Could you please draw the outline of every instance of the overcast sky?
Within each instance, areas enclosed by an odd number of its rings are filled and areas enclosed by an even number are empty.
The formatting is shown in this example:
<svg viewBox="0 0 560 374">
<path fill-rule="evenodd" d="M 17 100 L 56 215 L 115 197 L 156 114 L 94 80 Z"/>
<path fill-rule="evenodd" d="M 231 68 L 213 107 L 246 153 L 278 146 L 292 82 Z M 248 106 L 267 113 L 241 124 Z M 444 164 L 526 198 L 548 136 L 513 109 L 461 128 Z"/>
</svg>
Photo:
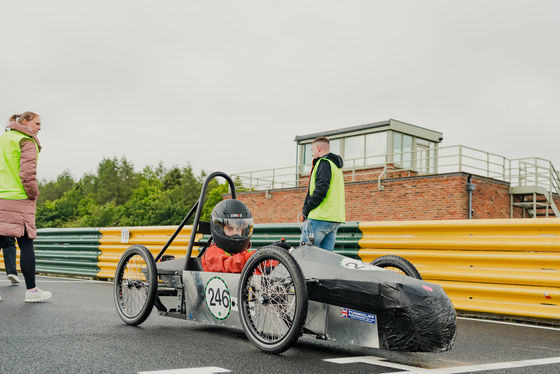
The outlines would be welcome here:
<svg viewBox="0 0 560 374">
<path fill-rule="evenodd" d="M 560 169 L 560 1 L 527 0 L 441 1 L 327 1 L 244 1 L 138 0 L 50 1 L 0 0 L 0 119 L 6 124 L 10 115 L 28 110 L 39 113 L 42 120 L 39 178 L 51 180 L 68 168 L 77 180 L 87 172 L 94 172 L 103 157 L 124 156 L 134 164 L 137 171 L 162 161 L 166 167 L 192 165 L 196 172 L 219 170 L 232 173 L 295 165 L 296 157 L 295 136 L 394 119 L 444 133 L 443 145 L 464 145 L 510 158 L 538 156 L 550 160 Z"/>
</svg>

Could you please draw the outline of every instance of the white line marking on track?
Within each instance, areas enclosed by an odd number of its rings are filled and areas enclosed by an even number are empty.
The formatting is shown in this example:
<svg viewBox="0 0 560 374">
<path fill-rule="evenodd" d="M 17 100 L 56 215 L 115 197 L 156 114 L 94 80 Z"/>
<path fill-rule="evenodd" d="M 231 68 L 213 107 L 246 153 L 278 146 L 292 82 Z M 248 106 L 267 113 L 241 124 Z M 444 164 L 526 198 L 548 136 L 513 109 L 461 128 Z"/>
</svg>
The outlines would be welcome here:
<svg viewBox="0 0 560 374">
<path fill-rule="evenodd" d="M 373 356 L 363 356 L 361 357 L 355 357 L 332 359 L 325 359 L 324 361 L 340 364 L 357 363 L 363 363 L 375 365 L 397 369 L 404 370 L 408 372 L 411 370 L 427 370 L 425 369 L 421 369 L 416 367 L 399 364 L 386 361 L 386 359 Z"/>
<path fill-rule="evenodd" d="M 556 357 L 554 358 L 538 359 L 521 361 L 497 363 L 485 364 L 468 366 L 454 367 L 435 369 L 428 370 L 429 374 L 454 374 L 476 372 L 480 371 L 495 370 L 535 366 L 548 365 L 558 363 L 560 363 L 560 357 Z M 426 373 L 426 369 L 421 369 L 419 370 L 414 370 L 407 372 L 408 374 L 421 373 Z"/>
<path fill-rule="evenodd" d="M 146 371 L 140 372 L 137 374 L 203 374 L 226 373 L 231 371 L 229 370 L 217 367 L 202 367 L 200 368 L 196 368 L 174 369 L 168 370 Z"/>
<path fill-rule="evenodd" d="M 356 357 L 333 359 L 326 359 L 325 361 L 341 364 L 356 363 L 364 363 L 402 370 L 403 370 L 408 374 L 456 374 L 483 371 L 525 367 L 558 364 L 560 363 L 560 357 L 508 362 L 452 367 L 429 369 L 420 368 L 397 364 L 386 361 L 387 359 L 370 356 L 364 356 L 362 357 Z"/>
</svg>

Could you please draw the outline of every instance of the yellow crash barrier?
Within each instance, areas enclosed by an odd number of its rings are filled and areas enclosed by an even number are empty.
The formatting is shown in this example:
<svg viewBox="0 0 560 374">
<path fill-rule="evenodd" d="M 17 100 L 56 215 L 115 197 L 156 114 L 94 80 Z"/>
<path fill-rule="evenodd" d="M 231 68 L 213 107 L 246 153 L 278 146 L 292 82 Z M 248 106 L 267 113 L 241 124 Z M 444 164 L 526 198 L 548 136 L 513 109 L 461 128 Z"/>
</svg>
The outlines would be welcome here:
<svg viewBox="0 0 560 374">
<path fill-rule="evenodd" d="M 364 262 L 368 262 L 385 255 L 396 255 L 406 259 L 415 265 L 422 276 L 434 280 L 447 280 L 468 282 L 473 279 L 486 283 L 495 283 L 524 285 L 528 284 L 555 287 L 559 287 L 560 255 L 555 257 L 550 253 L 530 253 L 455 251 L 444 250 L 440 251 L 429 250 L 373 249 L 368 248 L 359 250 L 359 255 Z"/>
<path fill-rule="evenodd" d="M 111 279 L 115 277 L 116 268 L 121 257 L 128 247 L 137 244 L 145 246 L 155 257 L 167 242 L 176 230 L 178 226 L 161 226 L 157 227 L 151 226 L 149 227 L 107 228 L 100 228 L 102 236 L 99 240 L 101 253 L 99 257 L 98 265 L 100 269 L 97 277 Z M 185 226 L 166 251 L 164 255 L 172 255 L 178 258 L 185 257 L 192 230 L 192 226 Z M 193 247 L 193 256 L 198 255 L 198 247 Z M 200 240 L 202 235 L 198 234 L 195 240 Z"/>
<path fill-rule="evenodd" d="M 478 312 L 542 318 L 560 319 L 560 219 L 511 219 L 503 220 L 406 221 L 388 222 L 369 222 L 359 224 L 364 237 L 359 242 L 358 256 L 366 263 L 384 255 L 395 255 L 403 257 L 415 265 L 425 280 L 442 285 L 459 311 Z"/>
<path fill-rule="evenodd" d="M 435 249 L 469 250 L 486 251 L 499 250 L 528 252 L 532 251 L 545 252 L 560 252 L 560 219 L 489 219 L 487 220 L 460 220 L 364 222 L 359 225 L 363 235 L 359 244 L 361 248 L 368 248 Z"/>
<path fill-rule="evenodd" d="M 442 282 L 438 282 L 445 290 L 457 310 L 482 312 L 483 313 L 528 317 L 550 319 L 556 319 L 560 318 L 559 314 L 560 298 L 560 292 L 558 288 L 552 291 L 548 288 L 533 287 L 525 286 L 514 286 L 468 283 Z"/>
</svg>

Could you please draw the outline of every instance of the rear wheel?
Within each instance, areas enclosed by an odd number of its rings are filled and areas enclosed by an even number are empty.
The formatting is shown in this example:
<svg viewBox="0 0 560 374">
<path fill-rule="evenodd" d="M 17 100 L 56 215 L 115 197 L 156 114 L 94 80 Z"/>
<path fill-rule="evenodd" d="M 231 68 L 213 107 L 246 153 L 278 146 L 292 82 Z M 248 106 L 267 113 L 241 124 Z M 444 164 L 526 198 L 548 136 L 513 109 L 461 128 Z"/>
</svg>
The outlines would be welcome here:
<svg viewBox="0 0 560 374">
<path fill-rule="evenodd" d="M 278 354 L 290 348 L 300 336 L 307 317 L 308 303 L 308 296 L 307 287 L 301 270 L 298 264 L 286 250 L 273 246 L 268 246 L 260 249 L 252 255 L 244 267 L 240 280 L 238 297 L 240 317 L 244 331 L 249 340 L 264 352 Z"/>
<path fill-rule="evenodd" d="M 372 261 L 371 264 L 380 267 L 402 274 L 421 280 L 423 279 L 420 274 L 413 264 L 407 260 L 401 257 L 393 255 L 386 255 L 378 258 Z"/>
<path fill-rule="evenodd" d="M 114 282 L 114 295 L 116 307 L 120 318 L 127 324 L 136 326 L 144 322 L 150 314 L 154 305 L 158 287 L 156 266 L 152 255 L 146 247 L 139 245 L 133 245 L 127 249 L 121 258 L 117 267 Z"/>
</svg>

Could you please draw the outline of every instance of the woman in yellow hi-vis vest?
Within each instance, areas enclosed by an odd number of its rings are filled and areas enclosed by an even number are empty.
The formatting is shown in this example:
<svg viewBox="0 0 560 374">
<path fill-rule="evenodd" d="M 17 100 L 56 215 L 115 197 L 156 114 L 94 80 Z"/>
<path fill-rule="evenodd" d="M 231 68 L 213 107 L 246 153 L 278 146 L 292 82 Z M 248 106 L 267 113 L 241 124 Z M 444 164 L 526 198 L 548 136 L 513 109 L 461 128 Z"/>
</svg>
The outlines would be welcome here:
<svg viewBox="0 0 560 374">
<path fill-rule="evenodd" d="M 314 139 L 311 145 L 313 160 L 313 166 L 310 176 L 308 190 L 302 211 L 305 221 L 302 228 L 301 242 L 308 242 L 312 232 L 314 245 L 330 251 L 334 250 L 337 231 L 341 224 L 345 222 L 345 199 L 344 182 L 342 170 L 343 162 L 341 157 L 330 152 L 330 141 L 324 137 Z"/>
<path fill-rule="evenodd" d="M 35 215 L 36 203 L 39 194 L 36 170 L 38 157 L 41 147 L 37 135 L 41 128 L 40 116 L 32 112 L 26 112 L 22 114 L 11 116 L 5 132 L 0 138 L 0 246 L 4 243 L 5 237 L 16 237 L 20 251 L 20 265 L 25 281 L 27 290 L 25 296 L 25 302 L 41 302 L 50 298 L 52 293 L 38 289 L 35 283 L 35 255 L 33 245 L 33 241 L 36 237 Z"/>
</svg>

